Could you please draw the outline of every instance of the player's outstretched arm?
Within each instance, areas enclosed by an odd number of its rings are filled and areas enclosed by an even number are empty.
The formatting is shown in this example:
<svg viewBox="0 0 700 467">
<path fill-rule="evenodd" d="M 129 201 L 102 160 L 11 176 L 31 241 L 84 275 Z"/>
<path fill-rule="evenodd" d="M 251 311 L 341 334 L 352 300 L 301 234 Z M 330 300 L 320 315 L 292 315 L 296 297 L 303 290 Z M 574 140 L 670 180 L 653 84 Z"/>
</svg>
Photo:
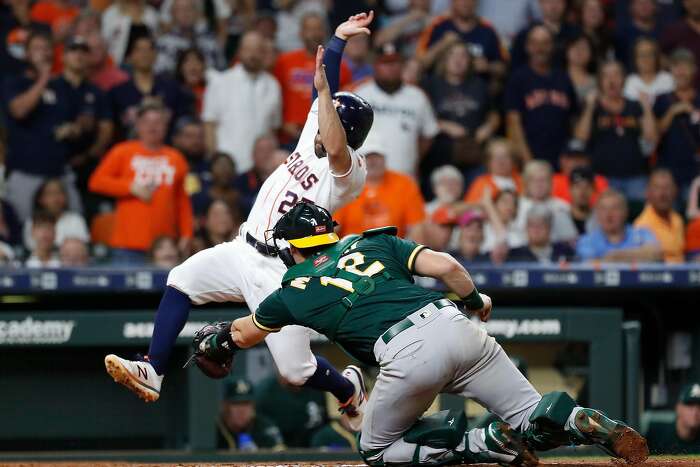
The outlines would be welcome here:
<svg viewBox="0 0 700 467">
<path fill-rule="evenodd" d="M 234 321 L 231 326 L 231 333 L 234 343 L 241 348 L 248 348 L 254 346 L 264 340 L 269 333 L 256 326 L 253 320 L 253 314 L 245 317 L 239 318 Z"/>
<path fill-rule="evenodd" d="M 333 36 L 326 46 L 323 58 L 323 63 L 326 67 L 328 83 L 332 94 L 339 90 L 340 82 L 340 70 L 343 51 L 347 40 L 351 37 L 361 34 L 369 35 L 370 31 L 367 27 L 372 21 L 375 13 L 371 11 L 368 13 L 362 13 L 351 16 L 337 27 Z M 315 86 L 312 90 L 312 101 L 316 99 L 318 95 Z"/>
<path fill-rule="evenodd" d="M 318 113 L 319 133 L 328 157 L 331 171 L 336 174 L 346 174 L 350 169 L 352 164 L 352 160 L 348 150 L 346 134 L 335 108 L 326 75 L 323 60 L 324 48 L 319 46 L 316 57 L 316 67 L 314 79 L 314 85 L 318 93 Z"/>
<path fill-rule="evenodd" d="M 443 281 L 449 289 L 461 298 L 468 310 L 478 315 L 482 321 L 486 321 L 490 318 L 491 310 L 491 299 L 487 295 L 479 293 L 466 269 L 452 256 L 446 253 L 423 249 L 419 253 L 415 260 L 414 269 L 417 275 L 431 277 Z"/>
</svg>

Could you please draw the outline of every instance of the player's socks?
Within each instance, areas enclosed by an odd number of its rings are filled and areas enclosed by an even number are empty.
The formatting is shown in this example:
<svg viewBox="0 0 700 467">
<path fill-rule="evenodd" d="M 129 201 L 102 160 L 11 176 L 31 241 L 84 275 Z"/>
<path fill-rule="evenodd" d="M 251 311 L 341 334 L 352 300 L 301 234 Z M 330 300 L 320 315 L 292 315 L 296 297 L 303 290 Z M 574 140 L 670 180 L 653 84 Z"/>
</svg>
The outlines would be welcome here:
<svg viewBox="0 0 700 467">
<path fill-rule="evenodd" d="M 341 403 L 350 399 L 354 393 L 354 387 L 352 383 L 344 377 L 325 359 L 319 356 L 315 356 L 317 361 L 317 367 L 315 372 L 306 382 L 304 386 L 318 390 L 332 393 Z"/>
<path fill-rule="evenodd" d="M 166 290 L 162 298 L 157 311 L 154 323 L 154 328 L 148 353 L 148 360 L 159 375 L 163 375 L 176 339 L 184 327 L 187 321 L 191 305 L 190 299 L 187 295 L 172 287 L 166 287 Z"/>
</svg>

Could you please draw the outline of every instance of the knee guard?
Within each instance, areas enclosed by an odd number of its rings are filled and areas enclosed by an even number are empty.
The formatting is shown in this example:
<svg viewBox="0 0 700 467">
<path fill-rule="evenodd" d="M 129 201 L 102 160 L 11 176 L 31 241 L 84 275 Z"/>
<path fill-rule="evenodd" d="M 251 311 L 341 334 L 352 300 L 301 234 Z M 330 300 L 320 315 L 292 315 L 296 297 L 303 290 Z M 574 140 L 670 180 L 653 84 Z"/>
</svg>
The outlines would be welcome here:
<svg viewBox="0 0 700 467">
<path fill-rule="evenodd" d="M 523 434 L 529 446 L 536 450 L 549 450 L 563 445 L 567 445 L 571 443 L 571 433 L 566 430 L 567 421 L 572 412 L 577 405 L 575 401 L 567 394 L 563 392 L 551 392 L 544 395 L 528 419 L 531 425 Z"/>
<path fill-rule="evenodd" d="M 463 410 L 444 410 L 429 416 L 420 418 L 403 436 L 404 442 L 416 445 L 411 465 L 420 465 L 420 448 L 424 446 L 439 449 L 453 450 L 463 441 L 467 427 L 467 419 Z M 372 467 L 385 466 L 381 454 L 384 449 L 368 450 L 360 449 L 360 454 L 364 461 Z M 460 459 L 455 458 L 455 463 L 461 463 Z M 445 461 L 442 465 L 449 463 Z"/>
</svg>

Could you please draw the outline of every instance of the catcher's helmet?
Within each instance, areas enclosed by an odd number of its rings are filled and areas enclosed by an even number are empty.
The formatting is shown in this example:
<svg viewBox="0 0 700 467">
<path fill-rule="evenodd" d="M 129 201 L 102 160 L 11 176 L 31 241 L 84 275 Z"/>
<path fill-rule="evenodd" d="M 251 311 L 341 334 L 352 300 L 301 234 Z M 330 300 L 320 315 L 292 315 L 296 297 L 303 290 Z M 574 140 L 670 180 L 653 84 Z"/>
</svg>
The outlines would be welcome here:
<svg viewBox="0 0 700 467">
<path fill-rule="evenodd" d="M 362 146 L 372 125 L 374 113 L 370 104 L 365 100 L 356 94 L 349 92 L 336 92 L 333 96 L 334 104 L 342 125 L 345 130 L 348 145 L 355 150 Z"/>
<path fill-rule="evenodd" d="M 299 202 L 288 212 L 282 216 L 273 229 L 273 238 L 276 244 L 277 239 L 285 240 L 295 247 L 301 249 L 333 244 L 339 241 L 338 235 L 334 231 L 334 227 L 338 224 L 333 220 L 329 211 L 312 203 L 304 202 Z M 288 248 L 281 248 L 278 255 L 289 268 L 296 264 Z"/>
</svg>

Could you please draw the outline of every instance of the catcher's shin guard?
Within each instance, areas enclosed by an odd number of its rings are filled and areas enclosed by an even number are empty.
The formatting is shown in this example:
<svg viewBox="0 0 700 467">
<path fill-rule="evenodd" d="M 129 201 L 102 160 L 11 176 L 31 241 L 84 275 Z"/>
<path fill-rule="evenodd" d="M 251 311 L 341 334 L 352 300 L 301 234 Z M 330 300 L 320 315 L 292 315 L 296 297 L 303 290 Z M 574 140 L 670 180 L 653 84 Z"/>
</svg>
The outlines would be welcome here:
<svg viewBox="0 0 700 467">
<path fill-rule="evenodd" d="M 485 429 L 477 429 L 466 432 L 466 417 L 463 411 L 446 410 L 418 420 L 415 425 L 404 434 L 402 441 L 415 446 L 412 453 L 408 452 L 405 459 L 400 459 L 400 463 L 406 465 L 451 465 L 485 463 L 504 463 L 521 466 L 533 466 L 538 464 L 538 458 L 530 452 L 518 433 L 502 422 L 495 422 Z M 367 451 L 361 449 L 360 453 L 367 464 L 373 467 L 383 466 L 398 461 L 397 459 L 385 460 L 383 456 L 387 448 Z"/>
<path fill-rule="evenodd" d="M 416 445 L 411 459 L 407 457 L 401 464 L 421 465 L 421 451 L 426 447 L 445 451 L 440 458 L 423 464 L 428 465 L 456 465 L 464 462 L 462 456 L 454 450 L 464 443 L 465 433 L 467 425 L 466 416 L 463 411 L 453 410 L 444 410 L 429 416 L 420 418 L 403 436 L 403 442 Z M 360 447 L 360 455 L 367 464 L 372 467 L 384 466 L 385 462 L 383 458 L 384 451 L 389 448 L 382 449 L 364 450 Z"/>
<path fill-rule="evenodd" d="M 539 451 L 550 450 L 562 446 L 572 444 L 571 435 L 565 428 L 571 414 L 577 406 L 575 401 L 567 394 L 563 392 L 551 392 L 544 395 L 529 417 L 530 426 L 523 434 L 526 443 L 533 449 Z"/>
</svg>

